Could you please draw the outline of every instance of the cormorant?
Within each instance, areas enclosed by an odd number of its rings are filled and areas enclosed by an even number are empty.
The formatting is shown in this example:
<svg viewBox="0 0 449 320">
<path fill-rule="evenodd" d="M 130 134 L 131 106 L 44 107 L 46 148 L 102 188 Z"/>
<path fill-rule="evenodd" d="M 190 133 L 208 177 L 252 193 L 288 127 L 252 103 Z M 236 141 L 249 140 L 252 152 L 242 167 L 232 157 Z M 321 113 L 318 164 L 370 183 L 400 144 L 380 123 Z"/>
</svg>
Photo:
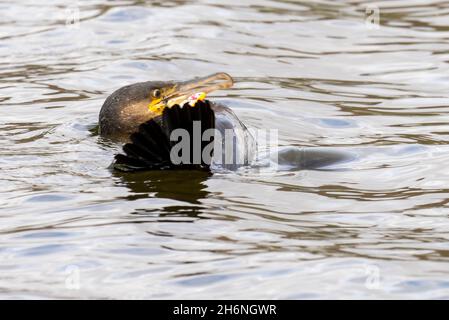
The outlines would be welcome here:
<svg viewBox="0 0 449 320">
<path fill-rule="evenodd" d="M 226 168 L 231 169 L 250 164 L 256 150 L 256 142 L 245 126 L 237 117 L 231 109 L 219 103 L 209 101 L 205 99 L 206 95 L 214 90 L 230 88 L 234 83 L 231 76 L 225 73 L 217 73 L 204 77 L 182 82 L 168 81 L 170 82 L 152 81 L 137 83 L 120 88 L 113 93 L 105 100 L 99 115 L 99 127 L 100 135 L 114 140 L 126 143 L 123 148 L 124 154 L 120 154 L 115 157 L 114 168 L 120 170 L 127 171 L 153 169 L 185 168 L 208 168 L 214 159 L 218 159 Z M 188 143 L 187 157 L 181 157 L 177 160 L 173 160 L 173 147 L 183 139 L 172 139 L 176 129 L 184 129 L 191 139 Z M 209 139 L 201 140 L 209 129 L 218 129 L 208 135 Z M 230 133 L 230 143 L 225 145 L 225 136 Z M 217 151 L 217 134 L 221 139 L 218 145 L 221 150 Z M 199 127 L 199 132 L 195 132 L 195 121 Z M 178 151 L 185 152 L 186 148 Z"/>
<path fill-rule="evenodd" d="M 209 76 L 182 82 L 168 82 L 152 81 L 133 84 L 120 88 L 109 96 L 102 106 L 99 117 L 100 135 L 126 143 L 123 147 L 124 154 L 117 154 L 113 166 L 116 170 L 127 171 L 161 169 L 198 168 L 209 169 L 212 163 L 222 168 L 232 170 L 252 164 L 258 159 L 257 166 L 265 166 L 274 163 L 283 170 L 315 169 L 354 159 L 358 156 L 354 153 L 328 148 L 283 147 L 275 151 L 275 161 L 271 154 L 259 161 L 257 153 L 257 143 L 251 134 L 230 108 L 219 103 L 213 102 L 205 99 L 206 95 L 214 90 L 230 88 L 233 84 L 233 78 L 225 73 L 217 73 Z M 187 135 L 187 139 L 180 133 L 178 129 L 182 129 Z"/>
</svg>

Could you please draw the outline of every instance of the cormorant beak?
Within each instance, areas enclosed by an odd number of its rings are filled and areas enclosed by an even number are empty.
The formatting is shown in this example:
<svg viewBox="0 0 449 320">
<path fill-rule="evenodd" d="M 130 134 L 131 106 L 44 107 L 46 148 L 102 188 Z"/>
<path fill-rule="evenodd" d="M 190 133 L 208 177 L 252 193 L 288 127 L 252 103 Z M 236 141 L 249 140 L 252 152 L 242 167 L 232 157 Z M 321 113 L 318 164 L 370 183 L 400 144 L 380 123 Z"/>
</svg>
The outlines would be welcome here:
<svg viewBox="0 0 449 320">
<path fill-rule="evenodd" d="M 169 107 L 169 108 L 177 104 L 181 106 L 188 102 L 193 107 L 197 101 L 204 100 L 207 94 L 216 90 L 230 88 L 233 84 L 233 80 L 231 76 L 225 73 L 216 73 L 205 77 L 198 78 L 188 81 L 176 83 L 166 87 L 160 88 L 160 98 L 153 98 L 149 106 L 149 110 L 157 114 L 161 114 L 164 108 Z"/>
</svg>

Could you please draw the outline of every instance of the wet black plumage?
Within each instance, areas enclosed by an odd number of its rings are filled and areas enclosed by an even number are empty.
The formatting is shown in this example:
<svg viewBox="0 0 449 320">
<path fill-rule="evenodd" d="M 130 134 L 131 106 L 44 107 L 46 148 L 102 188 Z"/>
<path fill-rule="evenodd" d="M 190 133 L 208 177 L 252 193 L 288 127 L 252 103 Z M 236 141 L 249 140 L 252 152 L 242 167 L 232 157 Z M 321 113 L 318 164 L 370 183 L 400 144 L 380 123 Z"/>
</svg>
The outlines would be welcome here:
<svg viewBox="0 0 449 320">
<path fill-rule="evenodd" d="M 119 154 L 115 156 L 114 168 L 121 171 L 155 170 L 166 169 L 208 169 L 212 159 L 200 157 L 200 162 L 194 160 L 199 156 L 193 152 L 193 144 L 200 142 L 195 142 L 194 127 L 194 122 L 200 123 L 200 136 L 201 138 L 206 130 L 215 128 L 215 115 L 208 101 L 198 101 L 194 108 L 187 104 L 182 107 L 176 105 L 170 108 L 165 108 L 161 116 L 156 117 L 140 125 L 137 131 L 130 136 L 131 142 L 127 143 L 123 146 L 123 150 L 124 154 Z M 170 141 L 170 136 L 175 129 L 182 129 L 186 130 L 190 138 L 190 148 L 189 161 L 186 163 L 174 164 L 170 156 L 171 149 L 180 141 Z M 214 136 L 212 135 L 210 139 L 205 141 L 201 140 L 200 144 L 201 156 L 207 146 L 213 142 Z M 210 155 L 212 156 L 213 149 Z"/>
</svg>

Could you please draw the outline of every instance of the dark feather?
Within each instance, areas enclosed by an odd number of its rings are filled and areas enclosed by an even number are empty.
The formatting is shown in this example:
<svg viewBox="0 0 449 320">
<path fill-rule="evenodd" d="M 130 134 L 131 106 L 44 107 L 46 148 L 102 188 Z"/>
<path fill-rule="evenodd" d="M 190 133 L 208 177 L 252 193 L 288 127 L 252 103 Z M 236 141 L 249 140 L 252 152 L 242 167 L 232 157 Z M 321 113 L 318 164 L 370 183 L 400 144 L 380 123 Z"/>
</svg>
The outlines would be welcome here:
<svg viewBox="0 0 449 320">
<path fill-rule="evenodd" d="M 207 158 L 203 159 L 203 152 L 208 145 L 212 143 L 214 136 L 211 137 L 210 140 L 202 141 L 203 134 L 206 130 L 215 128 L 215 115 L 208 101 L 198 101 L 194 108 L 187 104 L 182 107 L 176 105 L 170 108 L 165 108 L 163 114 L 157 118 L 152 119 L 140 125 L 137 132 L 133 133 L 130 137 L 131 142 L 124 145 L 123 150 L 124 154 L 119 154 L 115 156 L 114 168 L 121 171 L 176 169 L 209 168 L 211 159 Z M 186 163 L 174 164 L 170 156 L 171 149 L 181 140 L 175 141 L 170 140 L 171 135 L 175 129 L 185 129 L 190 139 L 189 148 L 190 146 L 189 158 Z M 195 150 L 193 145 L 197 145 L 200 147 Z M 196 127 L 193 125 L 196 121 Z"/>
</svg>

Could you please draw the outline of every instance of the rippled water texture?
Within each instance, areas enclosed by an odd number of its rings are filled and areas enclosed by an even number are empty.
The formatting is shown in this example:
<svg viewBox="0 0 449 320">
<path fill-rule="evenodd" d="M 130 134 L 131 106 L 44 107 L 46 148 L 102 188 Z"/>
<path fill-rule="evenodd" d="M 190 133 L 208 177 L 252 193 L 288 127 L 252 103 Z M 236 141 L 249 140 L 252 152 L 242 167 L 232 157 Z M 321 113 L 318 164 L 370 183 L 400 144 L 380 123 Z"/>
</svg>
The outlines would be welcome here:
<svg viewBox="0 0 449 320">
<path fill-rule="evenodd" d="M 449 2 L 439 1 L 246 1 L 123 1 L 111 2 L 98 0 L 69 5 L 61 1 L 0 1 L 0 298 L 412 298 L 449 298 L 449 146 Z M 218 92 L 213 99 L 225 101 L 249 127 L 279 129 L 280 146 L 322 146 L 366 152 L 365 156 L 336 169 L 249 173 L 152 172 L 137 174 L 118 174 L 107 169 L 118 147 L 98 138 L 96 128 L 98 111 L 107 95 L 123 85 L 145 80 L 187 79 L 220 71 L 233 74 L 238 84 L 231 90 Z M 378 7 L 381 27 L 370 23 Z M 79 24 L 65 25 L 79 17 Z"/>
</svg>

